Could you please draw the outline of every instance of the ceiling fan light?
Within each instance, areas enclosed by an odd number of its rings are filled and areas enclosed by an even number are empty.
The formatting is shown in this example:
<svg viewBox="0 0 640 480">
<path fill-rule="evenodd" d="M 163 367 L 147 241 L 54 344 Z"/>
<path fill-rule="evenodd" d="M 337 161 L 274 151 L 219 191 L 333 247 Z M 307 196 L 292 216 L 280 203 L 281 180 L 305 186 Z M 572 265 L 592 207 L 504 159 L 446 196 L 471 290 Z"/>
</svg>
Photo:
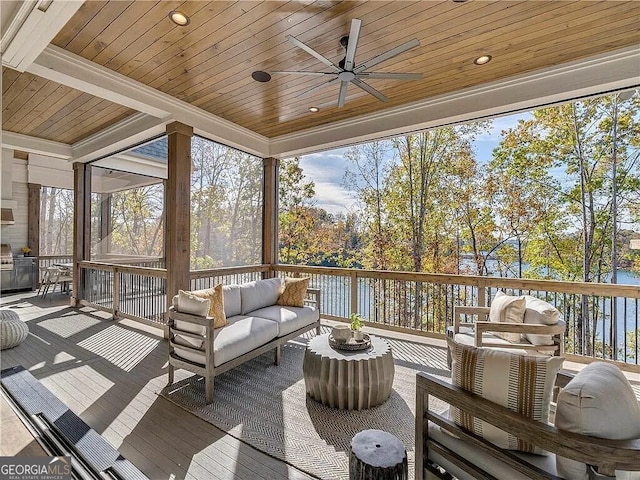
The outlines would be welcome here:
<svg viewBox="0 0 640 480">
<path fill-rule="evenodd" d="M 171 11 L 168 16 L 169 16 L 170 20 L 179 26 L 185 26 L 189 24 L 190 22 L 190 18 L 185 14 L 179 11 Z"/>
<path fill-rule="evenodd" d="M 320 111 L 320 108 L 316 106 L 311 106 L 313 107 L 309 107 L 309 111 L 313 113 L 316 113 Z"/>
<path fill-rule="evenodd" d="M 484 65 L 490 62 L 493 56 L 486 54 L 478 57 L 474 59 L 473 63 L 477 65 Z"/>
</svg>

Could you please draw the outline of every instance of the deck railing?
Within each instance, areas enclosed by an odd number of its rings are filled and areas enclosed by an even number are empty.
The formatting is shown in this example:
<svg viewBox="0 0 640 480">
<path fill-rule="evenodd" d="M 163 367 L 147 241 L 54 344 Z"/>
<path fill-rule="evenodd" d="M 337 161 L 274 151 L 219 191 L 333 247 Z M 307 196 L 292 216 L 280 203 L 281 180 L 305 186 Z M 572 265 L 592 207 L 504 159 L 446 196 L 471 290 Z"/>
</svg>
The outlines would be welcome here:
<svg viewBox="0 0 640 480">
<path fill-rule="evenodd" d="M 353 311 L 363 315 L 370 325 L 417 334 L 442 338 L 453 317 L 453 307 L 457 305 L 489 305 L 498 289 L 516 295 L 529 294 L 553 303 L 560 311 L 567 326 L 565 352 L 579 356 L 614 360 L 640 365 L 640 286 L 452 275 L 284 265 L 255 265 L 191 271 L 189 287 L 193 290 L 212 287 L 219 283 L 227 284 L 242 283 L 273 275 L 283 276 L 288 275 L 311 277 L 310 286 L 322 289 L 322 317 L 345 322 Z M 146 323 L 163 324 L 166 310 L 166 270 L 95 262 L 82 262 L 86 294 L 81 303 L 112 312 L 116 316 L 138 319 Z"/>
<path fill-rule="evenodd" d="M 361 313 L 372 325 L 424 335 L 442 337 L 453 318 L 453 306 L 458 305 L 488 305 L 498 289 L 517 295 L 528 294 L 548 301 L 558 308 L 567 326 L 565 351 L 570 354 L 639 364 L 640 337 L 640 286 L 469 276 L 300 266 L 275 265 L 271 268 L 279 275 L 311 276 L 311 286 L 322 289 L 322 315 L 327 318 L 345 321 L 351 312 Z"/>
<path fill-rule="evenodd" d="M 81 299 L 81 304 L 111 312 L 115 318 L 123 317 L 157 325 L 164 325 L 167 307 L 166 290 L 166 270 L 162 269 L 124 265 L 109 264 L 100 262 L 81 262 L 80 266 L 83 272 L 85 298 Z"/>
</svg>

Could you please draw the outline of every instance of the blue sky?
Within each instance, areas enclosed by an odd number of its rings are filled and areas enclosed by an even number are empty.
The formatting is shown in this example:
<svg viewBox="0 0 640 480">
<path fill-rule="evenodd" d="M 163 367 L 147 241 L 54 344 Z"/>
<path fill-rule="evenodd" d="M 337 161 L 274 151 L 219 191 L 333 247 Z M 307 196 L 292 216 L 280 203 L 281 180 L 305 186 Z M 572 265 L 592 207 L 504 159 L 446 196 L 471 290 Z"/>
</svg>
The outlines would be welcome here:
<svg viewBox="0 0 640 480">
<path fill-rule="evenodd" d="M 343 177 L 347 163 L 343 155 L 349 148 L 342 148 L 303 156 L 300 161 L 300 165 L 303 169 L 305 176 L 315 183 L 316 199 L 316 206 L 320 207 L 333 214 L 344 213 L 354 209 L 355 199 L 353 193 L 343 187 Z M 501 131 L 514 127 L 519 119 L 529 117 L 527 112 L 492 119 L 492 130 L 476 139 L 474 146 L 477 159 L 481 162 L 487 162 L 491 159 L 492 151 L 499 143 Z"/>
</svg>

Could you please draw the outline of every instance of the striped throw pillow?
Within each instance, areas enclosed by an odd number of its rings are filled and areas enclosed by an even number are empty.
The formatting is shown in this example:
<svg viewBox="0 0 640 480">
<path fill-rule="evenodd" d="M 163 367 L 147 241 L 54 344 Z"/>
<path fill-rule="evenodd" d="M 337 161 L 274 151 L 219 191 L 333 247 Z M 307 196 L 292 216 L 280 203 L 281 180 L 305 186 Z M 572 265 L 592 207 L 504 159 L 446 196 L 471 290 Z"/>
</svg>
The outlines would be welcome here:
<svg viewBox="0 0 640 480">
<path fill-rule="evenodd" d="M 550 401 L 557 373 L 562 366 L 564 358 L 554 357 L 523 355 L 490 348 L 479 348 L 460 344 L 448 339 L 452 360 L 452 384 L 464 389 L 525 416 L 544 423 L 548 423 Z M 539 454 L 544 453 L 539 447 L 524 441 L 484 421 L 478 419 L 454 407 L 450 409 L 452 420 L 460 426 L 486 439 L 501 448 Z"/>
</svg>

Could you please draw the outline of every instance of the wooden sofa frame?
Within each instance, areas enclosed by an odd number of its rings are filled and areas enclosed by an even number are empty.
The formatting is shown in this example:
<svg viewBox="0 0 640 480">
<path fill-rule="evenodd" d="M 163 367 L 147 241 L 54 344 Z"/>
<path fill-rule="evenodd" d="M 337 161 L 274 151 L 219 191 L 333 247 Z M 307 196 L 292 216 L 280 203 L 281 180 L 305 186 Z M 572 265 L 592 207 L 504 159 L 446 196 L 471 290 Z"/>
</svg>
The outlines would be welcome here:
<svg viewBox="0 0 640 480">
<path fill-rule="evenodd" d="M 558 478 L 530 464 L 507 450 L 503 450 L 484 439 L 460 427 L 442 415 L 429 410 L 429 397 L 433 396 L 528 442 L 538 445 L 546 451 L 590 465 L 592 479 L 615 478 L 615 470 L 640 471 L 640 439 L 628 440 L 608 440 L 567 432 L 531 419 L 481 397 L 425 373 L 418 373 L 416 380 L 415 465 L 415 480 L 423 480 L 425 467 L 432 476 L 439 478 L 451 478 L 443 475 L 439 469 L 428 460 L 428 451 L 432 449 L 465 472 L 480 480 L 495 480 L 494 477 L 429 436 L 428 425 L 432 422 L 501 462 L 533 479 L 554 479 Z M 562 388 L 572 376 L 567 372 L 562 371 L 558 375 L 555 387 Z"/>
<path fill-rule="evenodd" d="M 281 346 L 290 340 L 299 336 L 316 327 L 316 333 L 320 335 L 320 319 L 302 328 L 283 336 L 278 337 L 255 349 L 216 367 L 214 361 L 214 331 L 212 318 L 178 312 L 172 305 L 169 310 L 169 351 L 168 384 L 172 384 L 174 380 L 174 372 L 177 367 L 205 377 L 205 394 L 206 404 L 213 403 L 214 385 L 214 377 L 265 353 L 270 350 L 275 350 L 274 364 L 279 365 L 281 357 Z M 179 348 L 191 351 L 198 354 L 205 353 L 205 366 L 182 358 L 175 354 L 175 346 L 174 339 L 176 334 L 199 340 L 203 340 L 204 350 L 178 344 Z M 190 323 L 205 327 L 205 335 L 199 335 L 178 329 L 175 325 L 176 320 Z M 313 304 L 320 314 L 321 296 L 319 289 L 309 288 L 307 294 L 310 298 L 305 298 L 305 304 Z"/>
<path fill-rule="evenodd" d="M 490 307 L 476 306 L 454 306 L 454 318 L 453 331 L 454 335 L 460 332 L 460 327 L 465 326 L 474 328 L 474 346 L 479 347 L 491 347 L 517 349 L 545 352 L 553 351 L 554 355 L 561 356 L 564 352 L 564 340 L 563 336 L 566 328 L 565 323 L 561 321 L 554 325 L 528 324 L 521 323 L 493 322 L 479 319 L 484 318 L 488 318 Z M 535 345 L 528 343 L 524 343 L 494 344 L 484 341 L 483 336 L 484 331 L 493 333 L 502 332 L 526 334 L 552 335 L 554 345 Z M 462 315 L 473 315 L 478 317 L 478 320 L 473 322 L 462 322 Z"/>
</svg>

